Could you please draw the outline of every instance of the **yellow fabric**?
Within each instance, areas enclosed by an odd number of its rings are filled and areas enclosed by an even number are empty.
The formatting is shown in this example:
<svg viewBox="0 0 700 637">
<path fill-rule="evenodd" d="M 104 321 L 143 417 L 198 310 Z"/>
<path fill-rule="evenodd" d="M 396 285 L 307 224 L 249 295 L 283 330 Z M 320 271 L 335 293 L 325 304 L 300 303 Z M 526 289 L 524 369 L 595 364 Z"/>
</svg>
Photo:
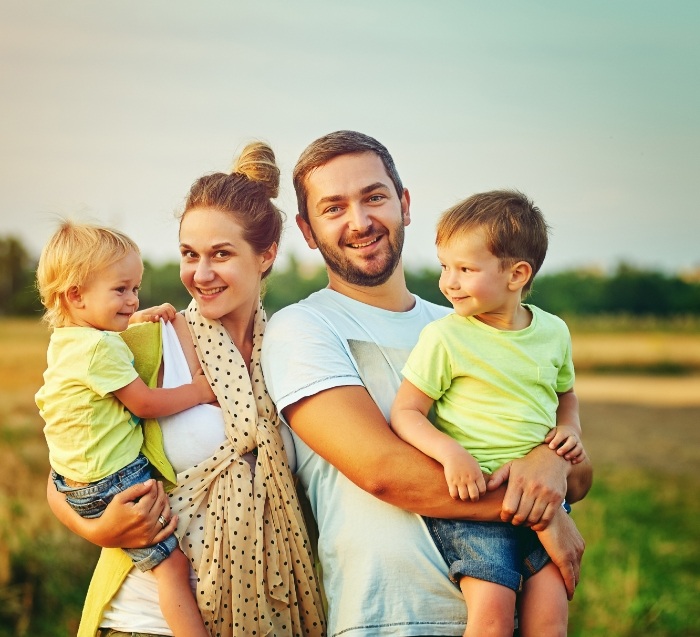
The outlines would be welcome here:
<svg viewBox="0 0 700 637">
<path fill-rule="evenodd" d="M 131 559 L 120 549 L 103 549 L 93 574 L 86 598 L 77 637 L 96 637 L 104 609 L 121 586 L 132 566 Z M 141 323 L 130 328 L 121 335 L 135 356 L 134 366 L 139 375 L 149 387 L 156 387 L 162 355 L 161 327 L 159 323 Z M 156 420 L 150 419 L 143 422 L 144 445 L 141 449 L 158 473 L 162 475 L 167 488 L 174 486 L 176 479 L 175 473 L 167 460 L 163 447 L 162 433 Z"/>
</svg>

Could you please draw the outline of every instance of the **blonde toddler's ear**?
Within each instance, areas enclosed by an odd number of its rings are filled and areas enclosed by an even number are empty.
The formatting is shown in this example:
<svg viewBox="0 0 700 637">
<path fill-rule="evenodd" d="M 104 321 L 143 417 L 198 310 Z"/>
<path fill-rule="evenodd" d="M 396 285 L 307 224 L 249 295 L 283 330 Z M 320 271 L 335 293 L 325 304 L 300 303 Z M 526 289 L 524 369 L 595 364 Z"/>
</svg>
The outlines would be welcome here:
<svg viewBox="0 0 700 637">
<path fill-rule="evenodd" d="M 82 308 L 84 304 L 79 286 L 71 286 L 65 293 L 65 297 L 67 304 L 71 307 L 78 308 Z"/>
</svg>

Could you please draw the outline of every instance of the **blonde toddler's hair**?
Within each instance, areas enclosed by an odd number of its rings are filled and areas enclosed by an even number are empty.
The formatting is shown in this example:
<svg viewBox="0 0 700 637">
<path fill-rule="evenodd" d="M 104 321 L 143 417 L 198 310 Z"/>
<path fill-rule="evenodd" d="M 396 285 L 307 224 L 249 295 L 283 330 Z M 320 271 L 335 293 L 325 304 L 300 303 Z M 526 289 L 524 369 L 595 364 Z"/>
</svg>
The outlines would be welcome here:
<svg viewBox="0 0 700 637">
<path fill-rule="evenodd" d="M 43 319 L 53 328 L 66 326 L 69 318 L 66 298 L 66 294 L 71 288 L 84 286 L 93 274 L 132 253 L 140 254 L 140 250 L 134 241 L 124 234 L 111 228 L 88 224 L 76 223 L 65 219 L 43 249 L 37 266 L 36 281 L 41 301 L 45 309 Z"/>
</svg>

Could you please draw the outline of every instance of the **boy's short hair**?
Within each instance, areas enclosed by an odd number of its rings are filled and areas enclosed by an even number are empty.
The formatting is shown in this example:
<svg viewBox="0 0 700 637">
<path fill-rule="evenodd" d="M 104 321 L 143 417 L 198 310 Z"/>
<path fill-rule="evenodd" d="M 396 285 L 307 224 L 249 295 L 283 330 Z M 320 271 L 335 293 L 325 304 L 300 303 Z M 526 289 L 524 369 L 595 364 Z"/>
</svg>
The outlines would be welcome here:
<svg viewBox="0 0 700 637">
<path fill-rule="evenodd" d="M 501 268 L 509 267 L 520 261 L 528 262 L 532 268 L 532 276 L 523 288 L 524 295 L 530 290 L 533 281 L 545 258 L 548 246 L 548 233 L 549 229 L 539 208 L 522 193 L 516 190 L 497 190 L 473 195 L 444 212 L 438 220 L 435 245 L 444 245 L 454 239 L 478 228 L 484 230 L 487 247 L 491 253 L 501 260 Z"/>
<path fill-rule="evenodd" d="M 293 181 L 298 203 L 298 211 L 303 220 L 309 222 L 309 217 L 307 201 L 308 194 L 306 184 L 306 179 L 312 171 L 326 164 L 338 156 L 371 152 L 377 155 L 381 160 L 386 170 L 388 175 L 395 187 L 399 198 L 403 196 L 404 189 L 392 157 L 386 147 L 375 139 L 365 134 L 348 130 L 340 130 L 326 135 L 312 142 L 301 154 L 293 170 Z"/>
<path fill-rule="evenodd" d="M 140 255 L 140 250 L 134 241 L 124 234 L 111 228 L 88 224 L 79 224 L 65 219 L 44 247 L 39 260 L 36 275 L 36 281 L 41 301 L 45 308 L 44 319 L 51 327 L 62 327 L 67 323 L 68 313 L 66 302 L 66 294 L 71 288 L 84 286 L 93 273 L 108 266 L 133 252 Z"/>
</svg>

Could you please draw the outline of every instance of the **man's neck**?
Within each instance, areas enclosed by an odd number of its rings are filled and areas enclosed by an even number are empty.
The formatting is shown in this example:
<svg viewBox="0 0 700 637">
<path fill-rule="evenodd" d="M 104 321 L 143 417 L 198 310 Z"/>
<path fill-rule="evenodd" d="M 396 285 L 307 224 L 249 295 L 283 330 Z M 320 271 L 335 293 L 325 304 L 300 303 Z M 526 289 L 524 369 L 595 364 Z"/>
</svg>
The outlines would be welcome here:
<svg viewBox="0 0 700 637">
<path fill-rule="evenodd" d="M 328 270 L 329 282 L 328 288 L 359 302 L 382 309 L 395 312 L 403 312 L 412 309 L 415 305 L 415 298 L 409 291 L 406 285 L 404 273 L 400 263 L 388 281 L 378 286 L 364 286 L 350 283 L 340 278 L 332 272 Z"/>
</svg>

